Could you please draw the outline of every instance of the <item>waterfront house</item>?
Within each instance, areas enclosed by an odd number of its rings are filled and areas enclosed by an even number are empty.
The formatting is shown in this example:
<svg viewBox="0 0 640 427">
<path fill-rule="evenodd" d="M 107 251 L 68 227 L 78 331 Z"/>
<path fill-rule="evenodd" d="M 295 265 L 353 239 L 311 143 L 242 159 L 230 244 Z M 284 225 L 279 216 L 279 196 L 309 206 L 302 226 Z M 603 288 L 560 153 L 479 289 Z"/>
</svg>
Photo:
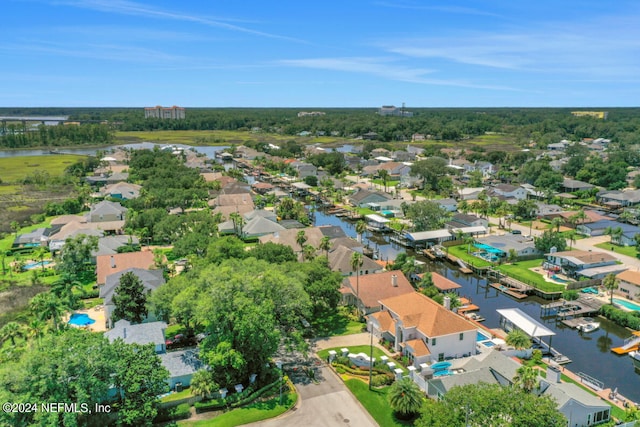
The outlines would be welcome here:
<svg viewBox="0 0 640 427">
<path fill-rule="evenodd" d="M 570 250 L 572 251 L 554 252 L 545 254 L 544 268 L 557 271 L 569 277 L 574 278 L 584 277 L 591 278 L 599 278 L 611 273 L 620 273 L 628 268 L 623 265 L 617 263 L 617 258 L 607 253 L 592 251 Z"/>
<path fill-rule="evenodd" d="M 376 191 L 363 190 L 361 189 L 349 197 L 348 200 L 351 205 L 362 208 L 363 207 L 367 207 L 367 204 L 372 203 L 381 203 L 386 201 L 392 199 L 392 196 L 382 192 Z"/>
<path fill-rule="evenodd" d="M 470 322 L 429 298 L 417 292 L 413 292 L 402 295 L 380 300 L 380 310 L 368 317 L 368 327 L 373 329 L 373 334 L 378 337 L 392 342 L 395 351 L 401 351 L 403 355 L 408 357 L 412 365 L 417 367 L 423 363 L 446 360 L 444 358 L 454 358 L 468 356 L 476 353 L 476 342 L 477 328 Z"/>
<path fill-rule="evenodd" d="M 405 275 L 399 270 L 368 274 L 357 277 L 355 275 L 344 279 L 340 290 L 343 297 L 344 303 L 356 306 L 362 315 L 367 315 L 379 311 L 381 307 L 379 301 L 387 298 L 415 292 Z"/>
<path fill-rule="evenodd" d="M 536 255 L 541 255 L 540 251 L 536 249 L 535 244 L 533 239 L 525 237 L 522 235 L 516 235 L 509 233 L 501 235 L 489 235 L 475 239 L 478 245 L 474 245 L 479 248 L 489 247 L 500 251 L 503 255 L 500 256 L 508 256 L 513 250 L 517 257 L 522 257 Z M 474 251 L 474 246 L 472 248 Z"/>
<path fill-rule="evenodd" d="M 353 248 L 341 245 L 330 251 L 328 256 L 329 268 L 333 271 L 339 272 L 344 276 L 356 276 L 356 271 L 352 268 L 351 261 L 354 252 L 362 253 L 362 248 L 360 247 Z M 379 272 L 383 270 L 383 267 L 367 256 L 363 254 L 362 259 L 362 264 L 357 271 L 360 276 Z"/>
<path fill-rule="evenodd" d="M 420 375 L 426 379 L 426 392 L 429 397 L 433 399 L 442 399 L 451 388 L 458 386 L 462 386 L 481 383 L 492 384 L 497 384 L 503 386 L 511 386 L 518 369 L 521 365 L 513 359 L 496 350 L 491 350 L 469 357 L 451 361 L 452 365 L 449 369 L 456 374 L 450 375 L 433 377 L 433 371 L 428 368 L 423 369 Z M 422 381 L 415 381 L 419 383 Z"/>
<path fill-rule="evenodd" d="M 577 385 L 569 382 L 562 382 L 561 377 L 561 370 L 556 366 L 550 365 L 547 367 L 546 378 L 539 377 L 540 384 L 539 388 L 533 391 L 538 395 L 551 397 L 556 403 L 558 410 L 566 417 L 568 426 L 592 426 L 610 421 L 610 416 L 611 406 L 599 397 L 588 392 Z"/>
<path fill-rule="evenodd" d="M 18 235 L 14 240 L 12 245 L 12 249 L 23 248 L 35 248 L 41 246 L 46 246 L 50 235 L 57 232 L 61 226 L 54 226 L 56 227 L 44 228 L 38 228 L 30 232 Z"/>
<path fill-rule="evenodd" d="M 640 301 L 640 272 L 636 271 L 628 270 L 617 274 L 618 283 L 618 287 L 617 292 L 625 296 L 626 298 L 637 301 Z"/>
<path fill-rule="evenodd" d="M 113 299 L 116 290 L 120 284 L 120 280 L 123 275 L 130 272 L 134 274 L 141 282 L 147 294 L 156 289 L 160 286 L 165 283 L 162 270 L 151 270 L 136 268 L 129 268 L 109 275 L 106 277 L 104 285 L 100 287 L 99 297 L 104 299 L 105 324 L 107 328 L 112 327 L 112 316 L 115 306 Z M 150 312 L 145 321 L 152 321 L 156 320 L 154 315 Z"/>
</svg>

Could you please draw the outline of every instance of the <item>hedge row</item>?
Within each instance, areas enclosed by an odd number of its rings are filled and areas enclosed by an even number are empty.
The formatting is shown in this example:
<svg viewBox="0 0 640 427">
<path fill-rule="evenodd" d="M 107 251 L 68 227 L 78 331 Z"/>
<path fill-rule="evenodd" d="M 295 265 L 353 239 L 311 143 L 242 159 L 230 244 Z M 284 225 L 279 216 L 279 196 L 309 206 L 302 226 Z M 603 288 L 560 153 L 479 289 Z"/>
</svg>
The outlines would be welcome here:
<svg viewBox="0 0 640 427">
<path fill-rule="evenodd" d="M 372 385 L 377 387 L 380 386 L 389 385 L 394 382 L 394 376 L 390 372 L 382 371 L 377 369 L 373 369 L 373 373 L 371 381 Z M 341 374 L 348 373 L 353 375 L 362 376 L 368 376 L 370 371 L 364 370 L 354 369 L 344 365 L 338 364 L 334 364 L 337 373 Z"/>
<path fill-rule="evenodd" d="M 190 409 L 190 404 L 184 403 L 171 408 L 159 408 L 157 416 L 153 419 L 154 423 L 158 423 L 178 420 L 190 418 L 191 414 Z"/>
<path fill-rule="evenodd" d="M 214 399 L 203 402 L 196 402 L 194 405 L 197 413 L 219 410 L 229 407 L 234 408 L 246 405 L 266 394 L 273 391 L 280 386 L 280 378 L 274 382 L 254 391 L 251 386 L 246 389 L 241 393 L 231 395 L 225 399 Z"/>
<path fill-rule="evenodd" d="M 603 305 L 600 310 L 600 314 L 617 324 L 621 326 L 630 328 L 636 330 L 640 330 L 640 317 L 634 313 L 624 311 L 613 306 L 609 305 Z"/>
</svg>

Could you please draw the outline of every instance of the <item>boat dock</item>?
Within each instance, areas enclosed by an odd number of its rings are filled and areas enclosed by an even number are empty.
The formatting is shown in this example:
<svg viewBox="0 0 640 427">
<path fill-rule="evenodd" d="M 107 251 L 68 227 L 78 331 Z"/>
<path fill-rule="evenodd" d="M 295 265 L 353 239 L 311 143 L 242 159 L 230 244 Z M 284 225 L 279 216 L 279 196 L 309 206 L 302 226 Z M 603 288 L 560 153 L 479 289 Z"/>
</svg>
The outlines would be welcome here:
<svg viewBox="0 0 640 427">
<path fill-rule="evenodd" d="M 554 315 L 561 318 L 590 316 L 598 313 L 604 302 L 589 296 L 581 296 L 578 300 L 572 301 L 561 300 L 547 304 L 541 306 L 541 315 Z"/>
<path fill-rule="evenodd" d="M 512 288 L 506 285 L 504 285 L 500 283 L 491 283 L 488 285 L 504 293 L 517 299 L 523 299 L 527 297 L 528 295 L 524 293 L 520 292 L 518 288 Z"/>
<path fill-rule="evenodd" d="M 635 351 L 640 350 L 640 331 L 634 331 L 632 336 L 624 341 L 623 346 L 611 348 L 611 351 L 619 355 L 623 354 L 627 354 L 631 352 L 631 351 Z"/>
<path fill-rule="evenodd" d="M 575 329 L 579 329 L 580 326 L 588 324 L 593 322 L 581 317 L 579 318 L 568 319 L 564 319 L 563 318 L 562 323 L 571 328 Z"/>
</svg>

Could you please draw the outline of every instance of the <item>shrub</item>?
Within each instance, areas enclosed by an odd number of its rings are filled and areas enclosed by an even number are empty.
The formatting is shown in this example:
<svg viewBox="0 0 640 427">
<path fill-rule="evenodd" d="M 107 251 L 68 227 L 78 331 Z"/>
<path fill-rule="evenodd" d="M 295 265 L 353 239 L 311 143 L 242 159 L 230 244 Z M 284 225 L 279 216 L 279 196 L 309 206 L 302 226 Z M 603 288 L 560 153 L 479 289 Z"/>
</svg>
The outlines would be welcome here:
<svg viewBox="0 0 640 427">
<path fill-rule="evenodd" d="M 636 330 L 640 330 L 640 318 L 632 313 L 621 310 L 613 306 L 609 305 L 603 305 L 600 310 L 600 314 L 601 314 L 608 319 L 621 326 L 630 328 Z"/>
<path fill-rule="evenodd" d="M 184 403 L 172 408 L 159 408 L 158 413 L 154 419 L 154 423 L 160 423 L 177 420 L 186 419 L 190 418 L 191 414 L 189 404 Z"/>
</svg>

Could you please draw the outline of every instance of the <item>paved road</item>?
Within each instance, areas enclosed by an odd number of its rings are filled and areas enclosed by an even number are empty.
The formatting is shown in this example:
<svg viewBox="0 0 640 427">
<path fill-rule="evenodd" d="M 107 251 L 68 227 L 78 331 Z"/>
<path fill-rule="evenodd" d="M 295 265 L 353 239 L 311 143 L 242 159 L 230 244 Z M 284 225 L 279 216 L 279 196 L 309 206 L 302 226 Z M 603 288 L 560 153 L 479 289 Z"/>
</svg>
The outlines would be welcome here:
<svg viewBox="0 0 640 427">
<path fill-rule="evenodd" d="M 291 377 L 299 394 L 299 401 L 295 409 L 276 419 L 251 424 L 252 427 L 331 427 L 340 426 L 363 427 L 374 427 L 378 425 L 350 392 L 338 376 L 329 368 L 323 364 L 317 368 L 316 378 L 320 381 L 316 384 L 306 380 L 304 376 Z"/>
</svg>

